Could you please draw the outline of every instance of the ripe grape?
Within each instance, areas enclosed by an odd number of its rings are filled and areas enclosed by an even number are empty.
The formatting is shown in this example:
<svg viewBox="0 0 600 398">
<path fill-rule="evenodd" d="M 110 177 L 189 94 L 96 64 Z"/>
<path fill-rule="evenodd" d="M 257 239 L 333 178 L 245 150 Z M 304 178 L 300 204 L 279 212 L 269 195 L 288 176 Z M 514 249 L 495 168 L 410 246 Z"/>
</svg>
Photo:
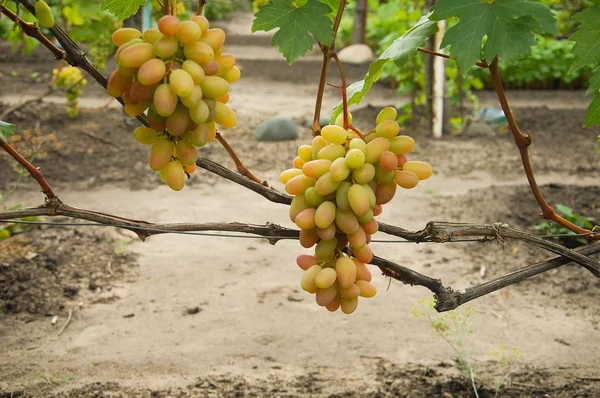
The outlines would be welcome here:
<svg viewBox="0 0 600 398">
<path fill-rule="evenodd" d="M 150 152 L 149 163 L 150 167 L 154 170 L 160 170 L 166 167 L 171 159 L 173 151 L 173 143 L 165 138 L 160 138 L 155 142 L 151 148 Z"/>
<path fill-rule="evenodd" d="M 115 31 L 112 36 L 112 41 L 115 46 L 119 47 L 128 42 L 134 39 L 142 37 L 142 33 L 138 30 L 133 28 L 120 28 Z"/>
<path fill-rule="evenodd" d="M 185 173 L 183 167 L 180 162 L 173 160 L 166 165 L 165 171 L 165 175 L 166 181 L 170 188 L 176 191 L 180 191 L 184 187 L 185 183 Z"/>
<path fill-rule="evenodd" d="M 150 59 L 154 58 L 154 52 L 153 47 L 150 43 L 141 42 L 128 47 L 120 54 L 119 60 L 119 64 L 127 68 L 137 68 Z"/>
<path fill-rule="evenodd" d="M 176 33 L 176 37 L 179 42 L 186 44 L 192 43 L 199 40 L 202 34 L 201 29 L 199 25 L 192 21 L 184 21 L 179 24 L 178 29 Z"/>
<path fill-rule="evenodd" d="M 177 96 L 181 97 L 185 97 L 189 96 L 192 92 L 194 87 L 194 83 L 192 78 L 189 73 L 182 69 L 173 70 L 170 75 L 169 82 L 172 90 Z"/>
<path fill-rule="evenodd" d="M 158 137 L 157 131 L 147 127 L 139 127 L 134 130 L 134 136 L 136 140 L 142 144 L 149 145 L 153 144 L 157 141 Z"/>
<path fill-rule="evenodd" d="M 160 18 L 158 22 L 158 27 L 161 33 L 166 36 L 172 36 L 176 34 L 178 30 L 178 27 L 180 23 L 176 16 L 171 15 L 167 15 Z"/>
</svg>

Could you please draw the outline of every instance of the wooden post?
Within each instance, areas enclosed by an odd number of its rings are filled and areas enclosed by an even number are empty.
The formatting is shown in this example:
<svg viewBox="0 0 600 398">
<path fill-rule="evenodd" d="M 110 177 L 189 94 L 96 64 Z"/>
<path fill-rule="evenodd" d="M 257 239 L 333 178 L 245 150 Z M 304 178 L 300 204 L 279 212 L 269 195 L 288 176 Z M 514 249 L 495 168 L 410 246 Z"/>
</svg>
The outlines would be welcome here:
<svg viewBox="0 0 600 398">
<path fill-rule="evenodd" d="M 356 2 L 353 27 L 351 41 L 352 39 L 352 44 L 366 44 L 366 29 L 367 7 L 367 0 L 356 0 Z"/>
</svg>

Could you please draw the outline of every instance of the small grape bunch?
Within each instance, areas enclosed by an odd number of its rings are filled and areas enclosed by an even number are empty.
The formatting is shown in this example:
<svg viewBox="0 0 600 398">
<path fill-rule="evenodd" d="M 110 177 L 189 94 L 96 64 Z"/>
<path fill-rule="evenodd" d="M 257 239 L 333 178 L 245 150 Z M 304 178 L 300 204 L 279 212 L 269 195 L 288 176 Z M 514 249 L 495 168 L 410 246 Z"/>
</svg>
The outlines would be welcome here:
<svg viewBox="0 0 600 398">
<path fill-rule="evenodd" d="M 66 66 L 59 69 L 53 69 L 53 79 L 52 83 L 54 87 L 64 89 L 67 100 L 67 105 L 66 110 L 70 117 L 74 117 L 78 115 L 79 111 L 79 105 L 78 100 L 81 94 L 83 87 L 87 84 L 87 80 L 83 76 L 79 68 L 71 66 Z"/>
<path fill-rule="evenodd" d="M 175 191 L 183 189 L 186 179 L 195 169 L 196 149 L 215 139 L 218 125 L 227 128 L 236 127 L 237 117 L 227 104 L 229 100 L 229 84 L 239 80 L 240 72 L 233 55 L 222 53 L 226 35 L 223 30 L 216 28 L 210 29 L 208 20 L 201 15 L 192 16 L 190 20 L 180 22 L 176 16 L 166 15 L 159 20 L 157 29 L 152 28 L 143 32 L 130 28 L 121 28 L 114 32 L 112 39 L 117 48 L 116 57 L 117 69 L 111 74 L 107 87 L 108 94 L 114 97 L 122 96 L 125 103 L 125 114 L 132 116 L 138 116 L 146 111 L 150 127 L 140 127 L 134 130 L 135 139 L 144 145 L 151 145 L 148 165 Z"/>
<path fill-rule="evenodd" d="M 299 267 L 305 271 L 300 285 L 303 289 L 316 295 L 317 304 L 333 312 L 339 308 L 348 315 L 356 310 L 359 296 L 370 298 L 376 294 L 376 288 L 370 283 L 371 275 L 365 264 L 372 260 L 373 254 L 369 246 L 372 235 L 378 231 L 378 224 L 374 217 L 382 213 L 382 205 L 391 201 L 395 194 L 397 186 L 407 189 L 414 188 L 420 180 L 428 179 L 432 174 L 432 167 L 425 162 L 407 161 L 406 154 L 414 149 L 416 143 L 410 136 L 400 135 L 396 109 L 389 107 L 383 109 L 376 118 L 376 127 L 365 136 L 352 129 L 344 129 L 342 115 L 336 119 L 335 124 L 323 127 L 321 135 L 313 138 L 312 145 L 300 145 L 292 168 L 284 171 L 279 177 L 287 192 L 294 196 L 290 209 L 290 218 L 300 229 L 300 244 L 306 248 L 315 247 L 314 255 L 300 255 L 297 260 Z"/>
</svg>

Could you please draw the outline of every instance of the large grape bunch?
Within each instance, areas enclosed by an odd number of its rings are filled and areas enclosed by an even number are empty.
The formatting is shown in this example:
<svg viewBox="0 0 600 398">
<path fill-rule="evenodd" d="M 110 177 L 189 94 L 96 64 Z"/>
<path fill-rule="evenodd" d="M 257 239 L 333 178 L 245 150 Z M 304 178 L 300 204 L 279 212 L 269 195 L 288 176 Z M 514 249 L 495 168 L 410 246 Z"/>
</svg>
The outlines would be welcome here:
<svg viewBox="0 0 600 398">
<path fill-rule="evenodd" d="M 209 29 L 209 21 L 201 15 L 192 16 L 190 20 L 180 22 L 176 16 L 166 15 L 159 20 L 157 29 L 149 29 L 142 33 L 133 28 L 121 28 L 114 32 L 112 39 L 118 49 L 116 53 L 117 68 L 109 78 L 107 90 L 112 97 L 122 96 L 125 103 L 125 114 L 135 116 L 147 112 L 150 127 L 140 127 L 134 130 L 135 139 L 143 144 L 150 145 L 149 164 L 172 189 L 178 191 L 184 187 L 186 179 L 195 169 L 196 149 L 215 139 L 218 125 L 227 128 L 233 128 L 237 123 L 237 117 L 227 104 L 229 84 L 239 80 L 240 70 L 235 66 L 236 60 L 232 55 L 223 53 L 225 34 L 223 30 L 217 28 Z"/>
<path fill-rule="evenodd" d="M 378 231 L 378 224 L 374 217 L 382 213 L 382 205 L 392 200 L 398 186 L 407 189 L 414 188 L 420 180 L 428 179 L 432 174 L 432 166 L 422 161 L 407 161 L 406 154 L 415 148 L 415 141 L 409 136 L 399 134 L 399 126 L 396 121 L 397 114 L 394 108 L 389 107 L 382 110 L 376 118 L 376 127 L 363 137 L 352 129 L 344 130 L 342 116 L 338 117 L 335 124 L 323 127 L 321 135 L 313 138 L 312 145 L 300 145 L 292 168 L 284 171 L 279 178 L 288 193 L 294 195 L 290 210 L 290 218 L 301 229 L 300 242 L 303 247 L 310 248 L 316 245 L 314 255 L 301 254 L 297 259 L 298 266 L 304 271 L 300 286 L 306 291 L 315 294 L 317 304 L 333 312 L 340 308 L 346 315 L 356 311 L 359 296 L 370 298 L 376 294 L 376 289 L 371 283 L 371 274 L 365 264 L 371 262 L 373 254 L 369 245 L 372 235 Z"/>
</svg>

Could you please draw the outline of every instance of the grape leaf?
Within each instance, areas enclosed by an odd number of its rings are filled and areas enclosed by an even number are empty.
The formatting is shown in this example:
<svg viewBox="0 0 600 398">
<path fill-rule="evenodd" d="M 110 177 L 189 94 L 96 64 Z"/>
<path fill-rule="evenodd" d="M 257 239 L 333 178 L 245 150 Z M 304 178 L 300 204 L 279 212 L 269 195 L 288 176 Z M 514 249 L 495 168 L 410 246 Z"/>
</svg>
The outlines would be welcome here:
<svg viewBox="0 0 600 398">
<path fill-rule="evenodd" d="M 317 0 L 309 0 L 301 7 L 297 7 L 289 0 L 271 0 L 271 2 L 261 7 L 255 17 L 252 28 L 253 32 L 260 30 L 268 31 L 273 29 L 279 28 L 272 38 L 271 44 L 279 46 L 279 50 L 290 64 L 313 48 L 314 43 L 309 32 L 318 41 L 330 46 L 333 37 L 332 20 L 326 16 L 332 12 L 330 6 Z"/>
<path fill-rule="evenodd" d="M 429 36 L 438 30 L 436 22 L 429 19 L 431 13 L 424 16 L 411 28 L 405 32 L 402 36 L 395 40 L 389 48 L 376 60 L 370 65 L 368 71 L 363 80 L 354 83 L 347 87 L 347 91 L 348 105 L 359 104 L 368 92 L 374 83 L 380 78 L 384 68 L 388 62 L 394 62 L 400 67 L 406 63 L 410 58 L 416 54 L 418 48 L 426 46 Z M 332 112 L 332 121 L 342 112 L 342 104 L 340 101 L 336 106 Z"/>
<path fill-rule="evenodd" d="M 0 141 L 8 142 L 9 137 L 15 134 L 16 132 L 16 126 L 13 124 L 8 123 L 3 121 L 0 121 Z"/>
<path fill-rule="evenodd" d="M 340 5 L 340 0 L 318 0 L 321 2 L 328 5 L 333 13 L 336 13 Z"/>
<path fill-rule="evenodd" d="M 577 14 L 573 18 L 581 23 L 577 32 L 569 38 L 576 42 L 575 46 L 573 50 L 575 57 L 574 61 L 569 70 L 569 73 L 574 72 L 586 65 L 600 61 L 600 26 L 598 22 L 600 19 L 600 6 L 594 6 L 588 8 Z"/>
<path fill-rule="evenodd" d="M 136 13 L 142 5 L 146 4 L 146 0 L 104 0 L 101 7 L 101 10 L 107 10 L 120 19 L 125 19 Z"/>
<path fill-rule="evenodd" d="M 455 58 L 462 72 L 466 75 L 472 66 L 478 61 L 484 59 L 491 61 L 496 55 L 504 61 L 510 63 L 529 53 L 531 47 L 537 44 L 534 38 L 534 32 L 558 33 L 553 14 L 548 6 L 541 3 L 525 0 L 496 0 L 492 2 L 485 0 L 441 0 L 435 5 L 431 19 L 437 21 L 447 19 L 451 17 L 458 17 L 459 21 L 456 25 L 448 29 L 441 44 L 442 48 L 450 46 L 450 55 Z M 483 37 L 488 38 L 482 48 Z"/>
<path fill-rule="evenodd" d="M 588 108 L 585 121 L 583 127 L 586 128 L 591 126 L 600 125 L 600 93 L 596 93 L 591 103 Z"/>
<path fill-rule="evenodd" d="M 590 78 L 588 90 L 586 91 L 586 95 L 594 94 L 598 94 L 600 91 L 600 68 L 597 68 L 593 73 L 592 77 Z"/>
</svg>

